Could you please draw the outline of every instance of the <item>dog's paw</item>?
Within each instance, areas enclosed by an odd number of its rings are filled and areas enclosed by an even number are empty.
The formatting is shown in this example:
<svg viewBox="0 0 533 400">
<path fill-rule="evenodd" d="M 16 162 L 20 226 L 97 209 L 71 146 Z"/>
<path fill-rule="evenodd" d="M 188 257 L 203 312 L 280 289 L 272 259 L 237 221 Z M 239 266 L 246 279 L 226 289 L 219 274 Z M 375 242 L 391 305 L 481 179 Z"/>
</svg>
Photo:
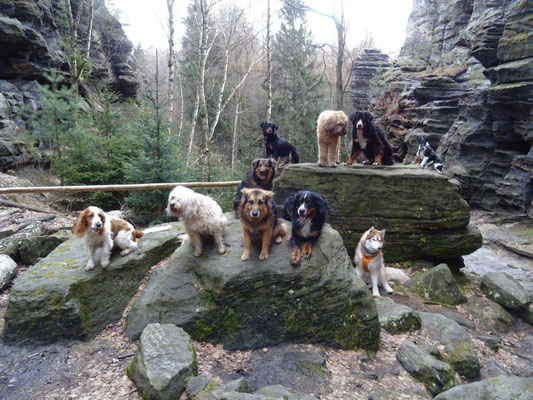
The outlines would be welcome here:
<svg viewBox="0 0 533 400">
<path fill-rule="evenodd" d="M 268 252 L 261 252 L 259 256 L 259 260 L 265 260 L 269 256 Z"/>
<path fill-rule="evenodd" d="M 202 255 L 202 251 L 200 249 L 199 251 L 197 250 L 194 251 L 194 256 L 196 257 L 200 257 Z"/>
<path fill-rule="evenodd" d="M 305 251 L 305 249 L 302 253 L 302 256 L 304 259 L 308 259 L 312 256 L 312 252 L 310 251 Z"/>
<path fill-rule="evenodd" d="M 321 163 L 316 164 L 320 167 L 326 167 L 326 165 Z"/>
<path fill-rule="evenodd" d="M 247 253 L 243 253 L 241 257 L 241 261 L 245 261 L 249 259 L 249 254 Z"/>
<path fill-rule="evenodd" d="M 377 298 L 381 297 L 379 293 L 373 293 L 373 297 Z"/>
<path fill-rule="evenodd" d="M 290 264 L 293 266 L 299 266 L 300 264 L 300 259 L 296 257 L 292 257 L 291 255 Z"/>
<path fill-rule="evenodd" d="M 120 254 L 123 257 L 129 254 L 134 250 L 131 249 L 125 249 L 121 251 Z"/>
<path fill-rule="evenodd" d="M 394 292 L 394 290 L 390 287 L 386 288 L 388 287 L 385 287 L 386 292 L 389 294 L 393 294 Z"/>
<path fill-rule="evenodd" d="M 226 247 L 224 245 L 220 245 L 222 246 L 219 246 L 217 250 L 218 252 L 218 254 L 224 254 L 226 250 Z"/>
<path fill-rule="evenodd" d="M 275 243 L 279 244 L 282 243 L 283 239 L 281 236 L 279 236 L 275 238 Z"/>
<path fill-rule="evenodd" d="M 95 267 L 93 263 L 90 263 L 86 265 L 85 270 L 86 271 L 88 272 L 89 271 L 93 270 Z"/>
<path fill-rule="evenodd" d="M 378 162 L 375 162 L 371 165 L 378 166 L 382 165 L 382 164 Z"/>
<path fill-rule="evenodd" d="M 337 165 L 333 164 L 335 165 L 331 165 L 328 167 L 333 168 L 337 168 Z"/>
<path fill-rule="evenodd" d="M 102 261 L 101 263 L 101 267 L 104 268 L 105 268 L 109 265 L 109 261 L 107 259 L 106 261 Z"/>
</svg>

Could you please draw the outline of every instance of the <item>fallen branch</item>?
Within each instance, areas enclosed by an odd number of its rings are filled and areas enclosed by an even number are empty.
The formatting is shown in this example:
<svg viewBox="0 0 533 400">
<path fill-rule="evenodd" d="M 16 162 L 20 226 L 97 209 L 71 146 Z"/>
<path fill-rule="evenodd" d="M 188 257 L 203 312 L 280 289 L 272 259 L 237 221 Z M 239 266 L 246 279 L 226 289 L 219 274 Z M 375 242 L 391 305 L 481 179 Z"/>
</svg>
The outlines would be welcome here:
<svg viewBox="0 0 533 400">
<path fill-rule="evenodd" d="M 0 221 L 4 220 L 8 218 L 12 215 L 18 212 L 17 210 L 11 210 L 5 213 L 0 214 Z"/>
<path fill-rule="evenodd" d="M 21 209 L 26 209 L 32 211 L 43 213 L 50 213 L 50 211 L 44 210 L 38 208 L 9 201 L 5 200 L 0 200 L 0 205 L 9 207 L 13 207 Z M 17 189 L 27 189 L 23 187 L 19 188 L 4 188 L 0 189 L 3 193 L 24 193 L 24 191 L 20 192 L 17 192 Z M 15 191 L 11 192 L 9 192 L 9 189 L 15 189 Z M 28 189 L 32 189 L 30 186 Z"/>
<path fill-rule="evenodd" d="M 36 222 L 41 222 L 48 221 L 52 220 L 56 218 L 56 216 L 52 214 L 48 214 L 40 217 L 28 218 L 23 218 L 15 219 L 14 222 L 16 224 L 22 224 L 27 223 L 25 224 Z"/>
<path fill-rule="evenodd" d="M 126 354 L 117 356 L 117 360 L 118 358 L 119 360 L 131 357 L 135 355 L 135 353 L 130 353 Z"/>
</svg>

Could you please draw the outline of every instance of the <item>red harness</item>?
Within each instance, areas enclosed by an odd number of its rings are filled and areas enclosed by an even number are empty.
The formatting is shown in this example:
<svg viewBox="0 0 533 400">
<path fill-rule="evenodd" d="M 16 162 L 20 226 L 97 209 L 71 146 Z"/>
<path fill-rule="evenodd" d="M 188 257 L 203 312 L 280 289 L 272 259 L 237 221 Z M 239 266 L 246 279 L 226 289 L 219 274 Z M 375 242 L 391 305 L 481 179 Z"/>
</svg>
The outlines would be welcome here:
<svg viewBox="0 0 533 400">
<path fill-rule="evenodd" d="M 373 260 L 377 255 L 378 253 L 375 254 L 371 256 L 367 255 L 361 250 L 362 264 L 364 271 L 369 272 L 368 266 L 369 262 Z"/>
</svg>

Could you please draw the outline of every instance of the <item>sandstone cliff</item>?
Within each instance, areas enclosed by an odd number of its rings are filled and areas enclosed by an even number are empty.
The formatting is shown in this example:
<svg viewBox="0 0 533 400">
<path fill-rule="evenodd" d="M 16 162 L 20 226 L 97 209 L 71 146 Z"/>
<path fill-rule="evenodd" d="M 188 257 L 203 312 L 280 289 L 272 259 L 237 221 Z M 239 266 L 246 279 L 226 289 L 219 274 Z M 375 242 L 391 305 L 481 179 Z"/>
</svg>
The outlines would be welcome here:
<svg viewBox="0 0 533 400">
<path fill-rule="evenodd" d="M 387 90 L 375 112 L 382 115 L 381 123 L 392 135 L 392 141 L 405 143 L 403 150 L 409 150 L 404 162 L 412 160 L 417 136 L 424 133 L 443 159 L 447 172 L 461 182 L 463 195 L 472 206 L 490 209 L 502 208 L 524 214 L 530 209 L 533 196 L 533 154 L 531 150 L 533 141 L 533 2 L 526 0 L 456 0 L 445 2 L 434 0 L 415 0 L 407 29 L 407 37 L 399 58 L 385 75 Z"/>
<path fill-rule="evenodd" d="M 46 82 L 45 74 L 53 69 L 66 72 L 71 69 L 66 47 L 69 26 L 64 1 L 56 0 L 0 0 L 0 169 L 7 169 L 20 162 L 23 154 L 23 145 L 18 138 L 25 124 L 18 114 L 18 107 L 24 104 L 36 107 L 38 103 L 38 97 L 35 90 L 35 82 Z M 90 53 L 91 71 L 90 75 L 83 83 L 83 88 L 86 95 L 94 91 L 95 82 L 109 81 L 112 88 L 124 97 L 135 97 L 139 85 L 133 60 L 131 56 L 132 45 L 123 31 L 120 23 L 109 12 L 101 1 L 95 1 Z M 79 9 L 80 1 L 83 2 L 77 31 L 80 48 L 85 48 L 88 37 L 90 18 L 90 0 L 71 0 L 73 12 Z"/>
</svg>

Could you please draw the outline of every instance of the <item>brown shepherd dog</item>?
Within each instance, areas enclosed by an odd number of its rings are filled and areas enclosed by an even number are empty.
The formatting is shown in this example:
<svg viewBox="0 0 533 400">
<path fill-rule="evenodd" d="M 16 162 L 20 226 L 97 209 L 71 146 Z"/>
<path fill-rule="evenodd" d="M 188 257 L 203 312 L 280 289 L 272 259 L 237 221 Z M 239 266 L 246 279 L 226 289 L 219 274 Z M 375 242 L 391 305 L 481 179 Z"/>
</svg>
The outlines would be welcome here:
<svg viewBox="0 0 533 400">
<path fill-rule="evenodd" d="M 241 259 L 243 261 L 248 260 L 250 255 L 250 250 L 252 242 L 261 242 L 262 245 L 259 259 L 264 261 L 269 255 L 269 251 L 273 238 L 276 243 L 281 243 L 286 233 L 285 227 L 277 217 L 276 205 L 273 199 L 274 192 L 260 189 L 255 189 L 245 188 L 241 190 L 243 196 L 239 205 L 239 211 L 240 219 L 243 231 L 243 253 Z"/>
<path fill-rule="evenodd" d="M 239 185 L 233 201 L 233 206 L 236 218 L 239 218 L 238 214 L 239 206 L 242 196 L 241 190 L 244 188 L 259 188 L 265 190 L 272 190 L 273 186 L 273 181 L 275 177 L 277 164 L 275 160 L 271 158 L 257 158 L 252 163 L 252 170 L 248 172 Z"/>
</svg>

